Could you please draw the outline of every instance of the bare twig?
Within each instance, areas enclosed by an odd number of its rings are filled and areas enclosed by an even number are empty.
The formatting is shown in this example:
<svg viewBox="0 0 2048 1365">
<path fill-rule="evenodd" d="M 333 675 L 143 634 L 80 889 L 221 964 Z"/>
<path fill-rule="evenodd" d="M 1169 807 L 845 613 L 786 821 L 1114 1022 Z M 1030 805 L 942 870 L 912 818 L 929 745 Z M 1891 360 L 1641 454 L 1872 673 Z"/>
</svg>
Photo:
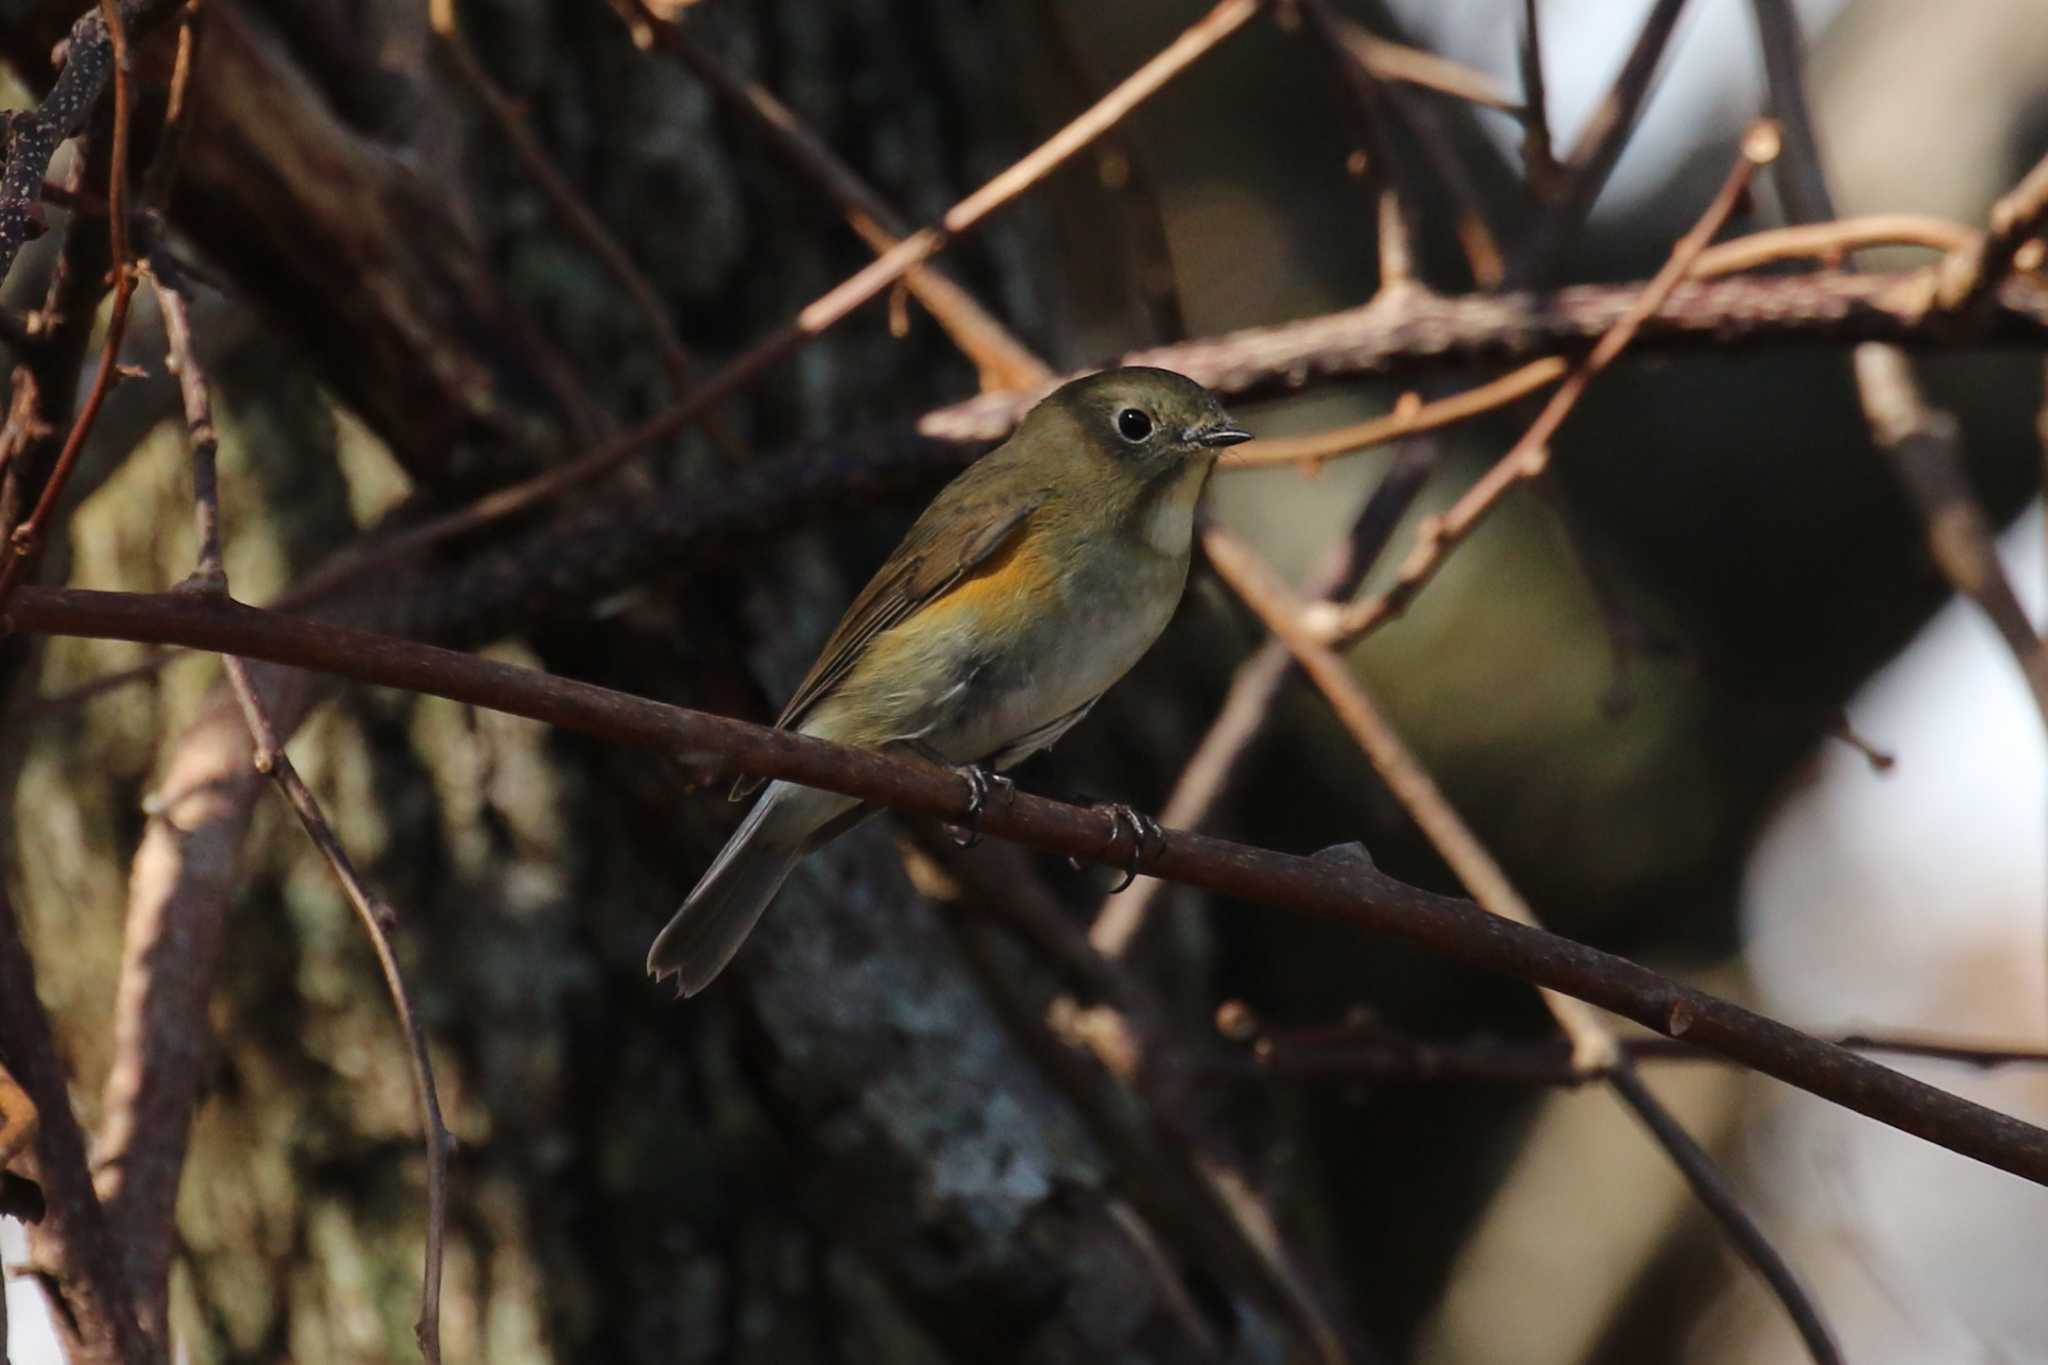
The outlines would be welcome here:
<svg viewBox="0 0 2048 1365">
<path fill-rule="evenodd" d="M 1676 1119 L 1657 1101 L 1633 1070 L 1624 1065 L 1615 1069 L 1610 1079 L 1613 1088 L 1670 1156 L 1692 1190 L 1784 1307 L 1816 1365 L 1838 1365 L 1842 1357 L 1831 1333 L 1817 1311 L 1809 1291 L 1769 1241 L 1728 1180 Z"/>
<path fill-rule="evenodd" d="M 1292 856 L 1171 830 L 1141 854 L 1140 870 L 1222 894 L 1340 920 L 1448 956 L 1476 970 L 1499 973 L 1573 995 L 1667 1036 L 1679 1037 L 1867 1116 L 2035 1182 L 2048 1184 L 2048 1131 L 1958 1097 L 1622 959 L 1404 885 L 1356 862 Z M 142 595 L 26 587 L 10 603 L 10 624 L 23 631 L 185 645 L 437 695 L 660 751 L 723 757 L 734 770 L 818 787 L 958 823 L 967 818 L 968 786 L 949 770 L 913 759 L 853 748 L 646 700 L 503 663 L 191 594 Z M 1121 866 L 1131 860 L 1127 830 L 1100 809 L 1072 806 L 1020 792 L 983 810 L 978 822 L 988 834 L 1058 854 Z"/>
<path fill-rule="evenodd" d="M 1369 759 L 1390 791 L 1476 901 L 1492 914 L 1532 927 L 1539 923 L 1532 909 L 1353 676 L 1341 657 L 1309 628 L 1306 607 L 1244 541 L 1213 524 L 1203 529 L 1202 543 L 1210 564 L 1274 637 L 1283 642 Z M 1611 1030 L 1578 999 L 1546 989 L 1543 999 L 1573 1047 L 1574 1065 L 1589 1074 L 1604 1073 L 1620 1061 Z"/>
<path fill-rule="evenodd" d="M 1273 703 L 1296 667 L 1284 642 L 1270 638 L 1237 668 L 1226 697 L 1175 783 L 1160 819 L 1176 828 L 1199 828 L 1227 787 L 1248 751 L 1273 718 Z M 1312 601 L 1348 597 L 1371 569 L 1420 491 L 1435 461 L 1433 445 L 1418 441 L 1404 445 L 1347 533 L 1334 539 L 1304 585 L 1304 595 Z M 1111 959 L 1124 955 L 1146 922 L 1148 911 L 1166 883 L 1142 875 L 1120 894 L 1104 897 L 1089 931 L 1089 942 L 1100 954 Z"/>
<path fill-rule="evenodd" d="M 2023 249 L 2036 240 L 2048 223 L 2048 158 L 2043 159 L 2008 193 L 1993 205 L 1987 233 L 1976 243 L 1951 255 L 1943 264 L 1937 298 L 1940 307 L 1951 316 L 1971 321 L 1982 316 L 2003 280 L 2021 264 Z"/>
<path fill-rule="evenodd" d="M 427 1161 L 427 1221 L 421 1309 L 414 1331 L 424 1359 L 431 1365 L 440 1364 L 439 1307 L 447 1215 L 447 1159 L 455 1143 L 444 1122 L 424 1032 L 410 1000 L 390 936 L 399 921 L 391 906 L 365 885 L 311 792 L 287 756 L 241 658 L 225 654 L 223 663 L 254 742 L 253 766 L 271 779 L 297 815 L 312 842 L 324 857 L 371 942 L 408 1047 L 415 1102 L 421 1114 Z"/>
<path fill-rule="evenodd" d="M 461 31 L 453 0 L 429 0 L 429 21 L 453 68 L 498 125 L 524 169 L 570 233 L 583 243 L 630 299 L 659 350 L 672 389 L 680 399 L 689 392 L 692 370 L 690 360 L 657 291 L 575 188 L 557 168 L 528 125 L 519 107 L 493 80 Z M 713 440 L 730 449 L 732 444 L 710 408 L 700 411 L 696 421 Z"/>
<path fill-rule="evenodd" d="M 1773 125 L 1759 122 L 1745 137 L 1742 155 L 1703 216 L 1674 247 L 1670 258 L 1629 309 L 1562 383 L 1538 417 L 1504 457 L 1457 500 L 1444 515 L 1424 522 L 1394 584 L 1384 592 L 1350 605 L 1333 626 L 1332 637 L 1353 641 L 1398 615 L 1439 568 L 1450 549 L 1466 538 L 1511 487 L 1541 475 L 1548 467 L 1551 440 L 1591 381 L 1629 345 L 1643 321 L 1656 312 L 1739 202 L 1755 169 L 1775 157 L 1779 146 Z"/>
<path fill-rule="evenodd" d="M 1299 14 L 1337 84 L 1349 112 L 1365 179 L 1374 206 L 1380 291 L 1396 290 L 1415 284 L 1414 228 L 1401 193 L 1391 140 L 1387 134 L 1387 100 L 1368 58 L 1358 45 L 1364 34 L 1348 32 L 1325 0 L 1292 0 L 1292 11 Z"/>
<path fill-rule="evenodd" d="M 1545 357 L 1483 384 L 1425 404 L 1412 392 L 1404 394 L 1387 415 L 1304 436 L 1262 438 L 1225 454 L 1219 463 L 1225 468 L 1252 468 L 1301 463 L 1312 464 L 1341 455 L 1362 451 L 1394 440 L 1443 429 L 1500 408 L 1562 379 L 1570 367 L 1561 357 Z"/>
<path fill-rule="evenodd" d="M 893 249 L 908 230 L 898 214 L 781 101 L 761 86 L 737 76 L 698 42 L 685 26 L 650 13 L 635 0 L 613 0 L 642 48 L 659 44 L 671 51 L 718 95 L 739 109 L 804 178 L 819 187 L 841 210 L 850 225 L 877 253 Z M 1032 388 L 1051 379 L 1051 372 L 1037 356 L 938 267 L 923 264 L 905 274 L 903 281 L 965 355 L 976 364 L 985 390 Z"/>
<path fill-rule="evenodd" d="M 1353 59 L 1379 81 L 1401 83 L 1522 119 L 1524 106 L 1492 75 L 1430 51 L 1383 39 L 1333 12 L 1341 42 Z"/>
<path fill-rule="evenodd" d="M 193 121 L 191 78 L 196 67 L 201 21 L 201 0 L 184 0 L 165 112 L 158 131 L 155 151 L 144 175 L 139 208 L 142 217 L 153 224 L 165 213 L 177 180 L 185 137 Z"/>
<path fill-rule="evenodd" d="M 1553 202 L 1562 191 L 1562 170 L 1556 161 L 1547 112 L 1547 95 L 1537 0 L 1524 0 L 1518 36 L 1517 55 L 1523 90 L 1523 153 L 1525 178 L 1529 189 L 1539 202 Z"/>
<path fill-rule="evenodd" d="M 1526 238 L 1519 246 L 1509 278 L 1522 283 L 1549 278 L 1585 222 L 1625 145 L 1684 7 L 1685 0 L 1656 0 L 1611 88 L 1593 112 L 1561 168 L 1561 187 L 1545 204 Z M 1535 27 L 1533 9 L 1529 14 L 1530 53 L 1534 54 Z M 1525 69 L 1540 70 L 1540 58 L 1533 58 Z"/>
<path fill-rule="evenodd" d="M 114 284 L 113 299 L 100 361 L 90 390 L 29 516 L 13 529 L 0 556 L 0 611 L 39 548 L 40 540 L 113 383 L 134 287 L 133 267 L 128 252 L 126 193 L 131 93 L 126 29 L 118 0 L 99 0 L 100 14 L 109 47 L 114 89 L 114 124 L 108 192 L 109 202 L 108 226 Z M 0 228 L 0 245 L 4 245 L 4 228 Z"/>
<path fill-rule="evenodd" d="M 439 1306 L 447 1214 L 447 1158 L 454 1142 L 444 1123 L 424 1032 L 410 1001 L 390 937 L 398 919 L 388 904 L 367 888 L 311 792 L 284 751 L 269 712 L 242 659 L 228 654 L 222 663 L 252 741 L 251 767 L 270 779 L 300 819 L 311 841 L 325 858 L 370 939 L 410 1053 L 414 1094 L 420 1115 L 427 1156 L 427 1227 L 421 1311 L 415 1330 L 423 1356 L 431 1365 L 440 1361 Z M 226 601 L 228 584 L 220 555 L 218 493 L 213 469 L 216 440 L 208 384 L 193 347 L 185 301 L 175 271 L 162 259 L 152 263 L 151 276 L 163 314 L 172 371 L 178 376 L 194 464 L 194 483 L 200 539 L 197 568 L 180 588 Z"/>
<path fill-rule="evenodd" d="M 1203 535 L 1210 562 L 1309 674 L 1393 794 L 1479 904 L 1493 914 L 1534 928 L 1539 923 L 1532 909 L 1389 724 L 1340 657 L 1304 629 L 1304 606 L 1246 545 L 1212 526 Z M 1836 1365 L 1839 1357 L 1807 1294 L 1710 1160 L 1640 1082 L 1608 1023 L 1576 998 L 1545 989 L 1543 999 L 1571 1046 L 1570 1063 L 1575 1072 L 1604 1077 L 1642 1120 L 1710 1212 L 1779 1297 L 1819 1365 Z"/>
<path fill-rule="evenodd" d="M 1995 627 L 2019 665 L 2044 723 L 2048 723 L 2048 648 L 2035 631 L 1999 559 L 1992 528 L 1965 475 L 1960 450 L 1960 428 L 1952 415 L 1927 403 L 1903 353 L 1890 346 L 1867 344 L 1855 348 L 1854 365 L 1862 404 L 1875 441 L 1893 465 L 1925 527 L 1931 557 L 1951 586 L 1975 603 Z"/>
<path fill-rule="evenodd" d="M 121 1259 L 88 1170 L 84 1137 L 71 1109 L 65 1073 L 36 989 L 34 964 L 22 940 L 12 907 L 0 878 L 0 1059 L 34 1100 L 36 1174 L 47 1201 L 48 1215 L 36 1233 L 36 1250 L 46 1263 L 46 1287 L 55 1295 L 61 1311 L 53 1315 L 69 1339 L 70 1357 L 84 1365 L 119 1365 L 164 1361 L 162 1345 L 143 1332 L 121 1269 Z"/>
<path fill-rule="evenodd" d="M 322 592 L 374 564 L 380 565 L 539 504 L 602 475 L 650 443 L 667 436 L 840 322 L 999 208 L 1035 184 L 1250 20 L 1264 0 L 1222 0 L 1206 15 L 1053 136 L 947 211 L 938 222 L 911 235 L 801 310 L 796 318 L 767 335 L 698 386 L 691 397 L 575 460 L 427 522 L 366 550 L 362 556 L 333 566 L 317 587 Z M 314 589 L 308 586 L 295 596 L 302 602 Z"/>
</svg>

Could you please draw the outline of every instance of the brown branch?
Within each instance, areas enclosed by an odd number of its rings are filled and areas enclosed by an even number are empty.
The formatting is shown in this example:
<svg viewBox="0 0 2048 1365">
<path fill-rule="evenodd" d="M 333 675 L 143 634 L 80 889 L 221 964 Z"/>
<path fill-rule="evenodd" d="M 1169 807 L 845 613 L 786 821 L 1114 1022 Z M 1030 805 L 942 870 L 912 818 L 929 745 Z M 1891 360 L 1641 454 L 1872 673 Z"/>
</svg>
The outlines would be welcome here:
<svg viewBox="0 0 2048 1365">
<path fill-rule="evenodd" d="M 1517 58 L 1523 89 L 1523 142 L 1524 176 L 1529 189 L 1539 202 L 1553 201 L 1562 190 L 1561 169 L 1556 161 L 1547 112 L 1547 95 L 1537 0 L 1524 0 L 1518 33 Z"/>
<path fill-rule="evenodd" d="M 1968 320 L 1983 316 L 2001 283 L 2020 265 L 2023 249 L 2038 238 L 2048 223 L 2048 158 L 2042 158 L 2010 192 L 1994 204 L 1990 215 L 1988 232 L 1977 242 L 1954 254 L 1943 264 L 1938 299 L 1940 307 L 1954 317 Z"/>
<path fill-rule="evenodd" d="M 794 111 L 761 86 L 735 75 L 679 24 L 649 13 L 634 0 L 613 0 L 643 47 L 656 42 L 673 52 L 704 84 L 743 113 L 791 165 L 838 206 L 850 225 L 878 253 L 897 246 L 908 229 L 894 209 L 797 116 Z M 1034 388 L 1052 379 L 1046 364 L 937 266 L 923 265 L 909 271 L 902 280 L 957 346 L 978 368 L 983 390 Z"/>
<path fill-rule="evenodd" d="M 1176 781 L 1160 820 L 1171 827 L 1199 829 L 1235 775 L 1245 755 L 1273 718 L 1273 705 L 1283 685 L 1295 674 L 1295 661 L 1283 641 L 1271 637 L 1238 666 L 1224 701 Z M 1304 596 L 1313 601 L 1349 597 L 1377 561 L 1435 464 L 1433 446 L 1420 442 L 1407 444 L 1390 466 L 1347 533 L 1334 539 L 1304 583 Z M 1123 956 L 1144 926 L 1149 909 L 1166 884 L 1152 877 L 1138 877 L 1122 893 L 1105 897 L 1089 930 L 1089 943 L 1106 958 Z"/>
<path fill-rule="evenodd" d="M 64 68 L 39 106 L 6 115 L 5 165 L 0 170 L 0 278 L 9 271 L 21 246 L 45 232 L 40 203 L 50 162 L 59 145 L 82 128 L 121 61 L 116 51 L 117 34 L 109 32 L 108 15 L 114 16 L 116 28 L 130 22 L 140 30 L 169 7 L 169 0 L 127 0 L 121 4 L 103 4 L 88 10 L 71 28 L 64 47 Z"/>
<path fill-rule="evenodd" d="M 1612 1087 L 1670 1156 L 1695 1195 L 1782 1304 L 1816 1365 L 1840 1365 L 1842 1355 L 1804 1284 L 1769 1241 L 1730 1182 L 1681 1124 L 1659 1103 L 1636 1074 L 1625 1065 L 1617 1068 L 1611 1078 Z"/>
<path fill-rule="evenodd" d="M 399 921 L 390 905 L 365 885 L 316 800 L 283 749 L 275 729 L 241 659 L 229 653 L 222 661 L 254 743 L 252 765 L 273 782 L 297 815 L 311 841 L 325 859 L 370 940 L 408 1047 L 415 1103 L 420 1112 L 427 1158 L 427 1216 L 421 1309 L 414 1331 L 424 1359 L 431 1365 L 440 1365 L 439 1310 L 447 1215 L 447 1159 L 455 1143 L 444 1123 L 425 1035 L 406 988 L 390 935 Z"/>
<path fill-rule="evenodd" d="M 1303 436 L 1263 438 L 1225 453 L 1219 463 L 1225 468 L 1254 468 L 1297 463 L 1313 465 L 1337 456 L 1362 451 L 1394 440 L 1440 430 L 1506 406 L 1560 380 L 1571 367 L 1560 357 L 1545 357 L 1484 384 L 1426 403 L 1413 393 L 1404 393 L 1391 412 L 1382 416 Z"/>
<path fill-rule="evenodd" d="M 218 435 L 212 417 L 208 387 L 193 346 L 185 286 L 168 254 L 156 251 L 149 259 L 147 270 L 162 320 L 168 349 L 167 368 L 178 380 L 192 466 L 195 526 L 198 542 L 195 567 L 182 586 L 195 591 L 225 593 L 228 588 L 222 553 L 217 474 Z"/>
<path fill-rule="evenodd" d="M 143 1332 L 121 1270 L 121 1259 L 88 1170 L 85 1140 L 70 1106 L 68 1081 L 36 989 L 34 964 L 23 942 L 12 906 L 0 879 L 0 1058 L 34 1100 L 38 1121 L 35 1132 L 36 1176 L 47 1201 L 47 1216 L 37 1230 L 35 1246 L 59 1311 L 54 1314 L 73 1360 L 81 1365 L 132 1365 L 165 1360 L 162 1345 Z"/>
<path fill-rule="evenodd" d="M 1354 861 L 1292 856 L 1173 830 L 1142 852 L 1140 870 L 1221 894 L 1338 920 L 1442 954 L 1476 970 L 1505 975 L 1571 994 L 1667 1036 L 1679 1037 L 1859 1113 L 2037 1183 L 2048 1184 L 2048 1131 L 1949 1093 L 1613 955 L 1501 919 L 1465 902 L 1410 888 Z M 852 748 L 655 702 L 491 660 L 189 594 L 138 595 L 29 587 L 18 593 L 7 614 L 15 630 L 205 648 L 439 696 L 524 716 L 613 741 L 696 757 L 721 756 L 733 770 L 811 785 L 956 823 L 967 820 L 968 786 L 954 772 L 910 758 Z M 1050 852 L 1118 866 L 1130 861 L 1130 841 L 1123 825 L 1098 809 L 1067 805 L 1020 792 L 982 812 L 979 825 L 990 834 Z"/>
<path fill-rule="evenodd" d="M 1366 753 L 1382 780 L 1477 902 L 1494 915 L 1534 928 L 1540 924 L 1531 907 L 1389 724 L 1341 658 L 1304 630 L 1304 606 L 1246 546 L 1211 526 L 1203 540 L 1212 564 L 1316 683 L 1337 716 Z M 1577 999 L 1545 989 L 1543 999 L 1570 1045 L 1570 1064 L 1576 1072 L 1604 1077 L 1645 1125 L 1701 1201 L 1782 1302 L 1818 1365 L 1838 1365 L 1839 1356 L 1807 1293 L 1762 1232 L 1724 1176 L 1640 1081 L 1607 1022 Z"/>
<path fill-rule="evenodd" d="M 1561 168 L 1562 182 L 1555 196 L 1548 199 L 1523 242 L 1519 244 L 1509 278 L 1522 283 L 1550 278 L 1583 225 L 1621 154 L 1684 7 L 1685 0 L 1656 0 L 1612 86 L 1591 115 Z M 1529 22 L 1530 52 L 1534 51 L 1535 24 L 1532 9 Z"/>
<path fill-rule="evenodd" d="M 842 321 L 1012 199 L 1033 186 L 1245 24 L 1264 0 L 1222 0 L 1207 14 L 1059 131 L 948 210 L 938 222 L 898 242 L 705 380 L 690 397 L 633 430 L 611 439 L 579 458 L 427 522 L 364 551 L 362 557 L 335 565 L 315 584 L 304 585 L 294 599 L 302 602 L 371 567 L 377 567 L 549 500 L 570 489 L 595 480 L 650 443 L 666 437 Z"/>
<path fill-rule="evenodd" d="M 114 284 L 113 300 L 100 360 L 91 389 L 38 496 L 31 514 L 13 529 L 0 553 L 0 611 L 39 549 L 41 537 L 112 386 L 135 283 L 132 263 L 128 255 L 126 188 L 132 95 L 127 34 L 119 0 L 99 0 L 114 89 L 114 125 L 108 187 L 109 212 L 107 217 Z M 0 224 L 0 249 L 4 249 L 4 224 Z M 82 36 L 75 25 L 74 40 Z"/>
<path fill-rule="evenodd" d="M 1775 157 L 1779 145 L 1773 125 L 1759 122 L 1745 135 L 1742 155 L 1701 219 L 1678 241 L 1664 267 L 1565 380 L 1512 449 L 1440 516 L 1425 520 L 1394 584 L 1386 591 L 1348 606 L 1333 629 L 1333 638 L 1353 642 L 1398 615 L 1441 566 L 1451 549 L 1468 537 L 1508 490 L 1524 481 L 1538 477 L 1549 467 L 1550 442 L 1589 384 L 1632 342 L 1643 322 L 1656 313 L 1739 202 L 1755 169 Z"/>
<path fill-rule="evenodd" d="M 1297 16 L 1314 40 L 1319 55 L 1334 80 L 1349 117 L 1374 215 L 1379 259 L 1378 286 L 1381 292 L 1409 287 L 1415 283 L 1414 227 L 1400 189 L 1400 179 L 1387 129 L 1387 100 L 1368 58 L 1354 43 L 1362 34 L 1347 33 L 1326 0 L 1292 0 L 1284 12 Z"/>
<path fill-rule="evenodd" d="M 460 30 L 453 0 L 429 0 L 429 23 L 456 73 L 496 122 L 521 164 L 568 231 L 584 245 L 626 293 L 654 341 L 671 386 L 679 399 L 689 394 L 692 370 L 690 360 L 656 289 L 583 198 L 550 159 L 515 102 L 493 80 Z M 695 419 L 706 435 L 730 451 L 733 447 L 714 412 L 706 407 Z"/>
</svg>

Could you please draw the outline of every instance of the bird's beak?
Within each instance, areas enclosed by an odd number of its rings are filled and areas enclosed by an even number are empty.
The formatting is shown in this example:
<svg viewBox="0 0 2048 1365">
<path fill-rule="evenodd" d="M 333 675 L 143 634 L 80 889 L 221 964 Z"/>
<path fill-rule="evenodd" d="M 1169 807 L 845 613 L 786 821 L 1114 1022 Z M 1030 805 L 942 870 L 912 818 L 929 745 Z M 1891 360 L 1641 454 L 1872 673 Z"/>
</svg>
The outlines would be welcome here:
<svg viewBox="0 0 2048 1365">
<path fill-rule="evenodd" d="M 1194 443 L 1206 448 L 1219 449 L 1243 443 L 1253 439 L 1252 433 L 1237 427 L 1227 421 L 1218 425 L 1191 431 L 1188 438 Z"/>
</svg>

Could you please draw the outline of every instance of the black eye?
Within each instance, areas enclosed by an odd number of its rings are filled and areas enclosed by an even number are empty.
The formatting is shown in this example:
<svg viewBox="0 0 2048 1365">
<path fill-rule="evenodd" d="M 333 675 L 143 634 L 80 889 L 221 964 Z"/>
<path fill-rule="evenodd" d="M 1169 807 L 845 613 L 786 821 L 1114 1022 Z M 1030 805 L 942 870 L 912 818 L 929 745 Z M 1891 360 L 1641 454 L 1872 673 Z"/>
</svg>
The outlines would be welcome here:
<svg viewBox="0 0 2048 1365">
<path fill-rule="evenodd" d="M 1117 430 L 1124 439 L 1133 443 L 1142 442 L 1152 433 L 1153 423 L 1150 417 L 1138 408 L 1125 408 L 1118 413 L 1115 420 Z"/>
</svg>

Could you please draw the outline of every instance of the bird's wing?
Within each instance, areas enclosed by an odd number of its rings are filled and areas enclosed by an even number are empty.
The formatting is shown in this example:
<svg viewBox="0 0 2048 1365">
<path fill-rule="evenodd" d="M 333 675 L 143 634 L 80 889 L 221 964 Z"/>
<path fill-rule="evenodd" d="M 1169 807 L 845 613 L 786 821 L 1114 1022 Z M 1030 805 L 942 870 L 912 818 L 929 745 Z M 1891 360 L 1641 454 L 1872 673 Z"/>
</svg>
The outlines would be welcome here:
<svg viewBox="0 0 2048 1365">
<path fill-rule="evenodd" d="M 1023 497 L 989 498 L 973 497 L 971 488 L 960 490 L 968 496 L 938 499 L 919 520 L 847 610 L 776 722 L 777 729 L 793 729 L 850 672 L 873 639 L 944 593 L 1022 533 L 1030 514 L 1044 502 L 1044 494 L 1036 491 Z M 761 784 L 758 778 L 744 778 L 734 787 L 733 798 L 741 799 Z"/>
</svg>

